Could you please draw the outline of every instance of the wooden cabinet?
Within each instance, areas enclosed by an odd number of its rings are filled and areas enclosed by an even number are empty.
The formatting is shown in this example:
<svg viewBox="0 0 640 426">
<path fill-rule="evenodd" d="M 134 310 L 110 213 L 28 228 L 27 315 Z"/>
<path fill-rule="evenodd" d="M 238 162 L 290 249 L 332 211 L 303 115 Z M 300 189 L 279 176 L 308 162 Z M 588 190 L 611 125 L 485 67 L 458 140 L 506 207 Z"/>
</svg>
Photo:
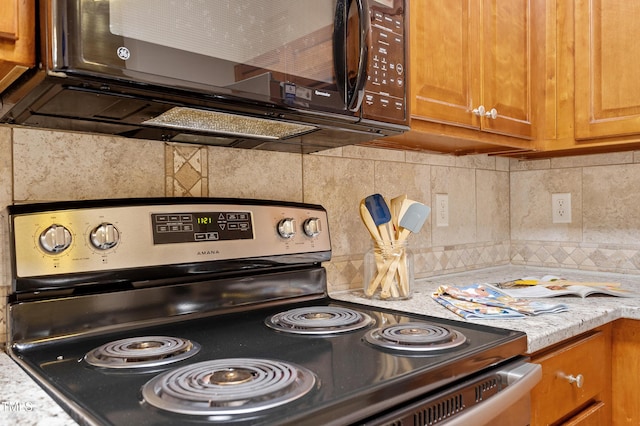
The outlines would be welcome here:
<svg viewBox="0 0 640 426">
<path fill-rule="evenodd" d="M 640 425 L 640 394 L 638 390 L 638 379 L 640 375 L 640 363 L 638 359 L 640 352 L 640 321 L 636 320 L 623 319 L 615 322 L 613 328 L 613 362 L 612 366 L 613 386 L 612 392 L 613 410 L 613 425 Z"/>
<path fill-rule="evenodd" d="M 29 68 L 35 66 L 35 0 L 0 0 L 0 46 L 0 92 Z"/>
<path fill-rule="evenodd" d="M 411 7 L 411 110 L 413 118 L 420 120 L 431 120 L 527 138 L 533 138 L 533 111 L 532 86 L 534 82 L 534 66 L 538 52 L 534 45 L 532 25 L 534 21 L 531 11 L 533 0 L 490 0 L 478 1 L 452 0 L 444 2 L 412 2 Z M 495 118 L 490 117 L 490 110 L 496 110 Z"/>
<path fill-rule="evenodd" d="M 640 6 L 637 2 L 624 2 L 609 0 L 578 0 L 569 2 L 557 1 L 556 53 L 557 89 L 555 97 L 556 123 L 556 136 L 539 140 L 536 144 L 541 156 L 571 155 L 636 149 L 640 148 L 640 80 L 637 76 L 638 61 L 640 46 L 637 42 L 640 32 L 635 22 Z"/>
<path fill-rule="evenodd" d="M 532 362 L 541 364 L 543 369 L 543 377 L 533 390 L 531 395 L 532 411 L 532 426 L 554 424 L 577 425 L 603 425 L 611 423 L 611 363 L 612 359 L 611 348 L 611 324 L 581 335 L 562 344 L 532 355 Z"/>
<path fill-rule="evenodd" d="M 400 137 L 386 138 L 405 148 L 434 150 L 462 154 L 470 152 L 491 152 L 528 150 L 545 124 L 545 95 L 547 88 L 546 67 L 547 21 L 555 16 L 547 14 L 548 0 L 452 0 L 439 2 L 410 2 L 410 89 L 411 131 Z M 495 109 L 495 119 L 489 112 Z"/>
<path fill-rule="evenodd" d="M 575 6 L 575 139 L 588 139 L 640 133 L 640 78 L 638 78 L 638 68 L 640 64 L 640 28 L 637 24 L 637 18 L 640 14 L 640 2 L 611 0 L 577 0 Z"/>
</svg>

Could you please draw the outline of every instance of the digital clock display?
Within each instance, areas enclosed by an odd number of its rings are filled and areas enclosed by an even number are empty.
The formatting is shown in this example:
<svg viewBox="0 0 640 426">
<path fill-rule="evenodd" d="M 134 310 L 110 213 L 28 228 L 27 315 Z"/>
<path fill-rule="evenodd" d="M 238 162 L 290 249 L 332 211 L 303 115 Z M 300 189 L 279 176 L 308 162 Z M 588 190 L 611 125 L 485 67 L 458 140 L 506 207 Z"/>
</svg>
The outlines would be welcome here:
<svg viewBox="0 0 640 426">
<path fill-rule="evenodd" d="M 198 225 L 206 225 L 211 224 L 213 223 L 213 219 L 211 217 L 207 216 L 208 217 L 198 217 L 196 220 Z"/>
<path fill-rule="evenodd" d="M 254 238 L 251 212 L 241 211 L 218 211 L 216 212 L 190 212 L 171 214 L 152 214 L 152 220 L 154 244 L 224 241 L 250 239 Z"/>
</svg>

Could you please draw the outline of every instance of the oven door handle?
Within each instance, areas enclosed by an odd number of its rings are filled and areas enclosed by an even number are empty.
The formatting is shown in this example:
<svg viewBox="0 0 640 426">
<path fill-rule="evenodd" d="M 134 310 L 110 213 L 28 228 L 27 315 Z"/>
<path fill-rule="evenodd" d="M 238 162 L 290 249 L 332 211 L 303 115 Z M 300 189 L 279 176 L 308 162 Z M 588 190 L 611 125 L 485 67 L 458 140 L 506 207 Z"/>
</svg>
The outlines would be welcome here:
<svg viewBox="0 0 640 426">
<path fill-rule="evenodd" d="M 481 403 L 453 417 L 445 422 L 447 426 L 485 425 L 490 423 L 499 416 L 512 405 L 521 399 L 529 395 L 534 386 L 539 382 L 542 376 L 542 368 L 540 364 L 524 363 L 514 368 L 499 371 L 498 374 L 503 375 L 506 379 L 508 385 L 506 389 L 489 398 Z"/>
</svg>

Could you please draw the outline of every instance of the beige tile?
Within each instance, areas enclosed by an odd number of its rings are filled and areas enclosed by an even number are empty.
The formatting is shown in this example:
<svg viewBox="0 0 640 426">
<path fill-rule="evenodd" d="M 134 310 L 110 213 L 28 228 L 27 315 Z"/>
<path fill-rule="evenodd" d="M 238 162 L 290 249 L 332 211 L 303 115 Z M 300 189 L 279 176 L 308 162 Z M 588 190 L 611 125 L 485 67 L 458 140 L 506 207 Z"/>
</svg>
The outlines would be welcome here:
<svg viewBox="0 0 640 426">
<path fill-rule="evenodd" d="M 444 246 L 476 242 L 476 196 L 475 189 L 476 185 L 475 170 L 463 168 L 432 166 L 431 183 L 431 197 L 434 210 L 432 221 L 432 246 Z M 449 210 L 449 227 L 438 226 L 437 213 L 437 207 L 435 201 L 437 194 L 448 194 Z"/>
<path fill-rule="evenodd" d="M 7 126 L 0 126 L 0 210 L 11 203 L 12 199 L 13 182 L 12 179 L 12 129 Z"/>
<path fill-rule="evenodd" d="M 303 156 L 304 170 L 304 202 L 322 204 L 327 210 L 329 218 L 329 225 L 332 244 L 333 256 L 361 256 L 370 248 L 370 237 L 360 218 L 359 209 L 359 204 L 361 200 L 375 191 L 374 177 L 374 161 L 343 158 L 332 158 L 317 156 Z"/>
<path fill-rule="evenodd" d="M 509 174 L 505 172 L 482 170 L 476 170 L 477 229 L 477 242 L 499 242 L 510 240 L 509 217 Z"/>
<path fill-rule="evenodd" d="M 460 167 L 476 169 L 496 170 L 496 156 L 482 155 L 469 155 L 456 157 L 456 166 Z"/>
<path fill-rule="evenodd" d="M 14 169 L 14 198 L 18 201 L 34 201 L 159 196 L 164 196 L 164 148 L 162 143 L 114 137 L 15 128 L 13 149 Z"/>
<path fill-rule="evenodd" d="M 343 155 L 343 147 L 335 147 L 337 148 L 333 148 L 317 152 L 310 154 L 311 155 L 325 156 L 338 157 L 342 157 Z"/>
<path fill-rule="evenodd" d="M 445 154 L 440 154 L 428 153 L 413 151 L 406 151 L 406 162 L 444 166 L 456 166 L 456 156 Z"/>
<path fill-rule="evenodd" d="M 406 194 L 409 199 L 431 206 L 430 180 L 431 170 L 431 166 L 418 164 L 385 162 L 375 162 L 375 192 L 381 194 L 388 200 L 401 195 Z M 431 217 L 429 217 L 420 232 L 411 236 L 409 241 L 414 251 L 422 250 L 431 246 Z"/>
<path fill-rule="evenodd" d="M 267 151 L 237 149 L 213 147 L 208 147 L 209 196 L 216 197 L 232 197 L 265 199 L 300 202 L 303 198 L 302 191 L 302 158 L 300 154 L 283 153 Z M 331 157 L 326 157 L 330 161 Z"/>
<path fill-rule="evenodd" d="M 551 166 L 551 159 L 530 160 L 526 160 L 510 159 L 510 170 L 515 171 L 534 170 L 549 169 Z"/>
<path fill-rule="evenodd" d="M 400 150 L 395 150 L 354 145 L 342 147 L 343 153 L 343 157 L 348 158 L 365 159 L 387 161 L 405 162 L 405 152 Z"/>
<path fill-rule="evenodd" d="M 633 152 L 619 152 L 617 153 L 595 154 L 591 155 L 573 156 L 553 158 L 551 160 L 551 167 L 554 168 L 577 167 L 582 167 L 617 164 L 627 164 L 633 162 Z"/>
<path fill-rule="evenodd" d="M 496 163 L 496 170 L 503 171 L 509 171 L 510 169 L 511 160 L 510 158 L 502 157 L 495 157 Z"/>
<path fill-rule="evenodd" d="M 640 190 L 640 164 L 622 165 L 585 168 L 583 184 L 584 188 L 584 242 L 599 243 L 624 244 L 640 244 Z"/>
<path fill-rule="evenodd" d="M 537 240 L 546 241 L 570 241 L 579 242 L 582 238 L 582 178 L 581 169 L 536 170 L 517 172 L 512 172 L 510 176 L 511 240 L 533 241 Z M 572 211 L 572 224 L 552 224 L 552 214 L 551 203 L 552 193 L 571 193 Z"/>
<path fill-rule="evenodd" d="M 6 342 L 6 322 L 5 324 L 7 296 L 10 283 L 10 275 L 9 254 L 5 252 L 9 236 L 7 234 L 7 227 L 6 206 L 12 204 L 12 163 L 11 134 L 12 130 L 7 126 L 0 126 L 0 232 L 0 346 Z"/>
</svg>

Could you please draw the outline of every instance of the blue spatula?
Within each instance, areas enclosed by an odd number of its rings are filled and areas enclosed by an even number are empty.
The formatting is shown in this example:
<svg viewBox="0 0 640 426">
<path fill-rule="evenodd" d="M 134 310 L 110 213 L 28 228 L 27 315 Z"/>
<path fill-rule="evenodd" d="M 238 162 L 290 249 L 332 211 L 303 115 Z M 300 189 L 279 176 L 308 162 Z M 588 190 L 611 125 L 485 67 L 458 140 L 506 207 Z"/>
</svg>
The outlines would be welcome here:
<svg viewBox="0 0 640 426">
<path fill-rule="evenodd" d="M 391 238 L 391 233 L 389 228 L 389 224 L 391 221 L 391 214 L 388 206 L 382 195 L 378 194 L 374 194 L 364 198 L 365 205 L 370 214 L 373 219 L 375 224 L 378 228 L 381 238 L 386 242 L 390 242 Z"/>
</svg>

